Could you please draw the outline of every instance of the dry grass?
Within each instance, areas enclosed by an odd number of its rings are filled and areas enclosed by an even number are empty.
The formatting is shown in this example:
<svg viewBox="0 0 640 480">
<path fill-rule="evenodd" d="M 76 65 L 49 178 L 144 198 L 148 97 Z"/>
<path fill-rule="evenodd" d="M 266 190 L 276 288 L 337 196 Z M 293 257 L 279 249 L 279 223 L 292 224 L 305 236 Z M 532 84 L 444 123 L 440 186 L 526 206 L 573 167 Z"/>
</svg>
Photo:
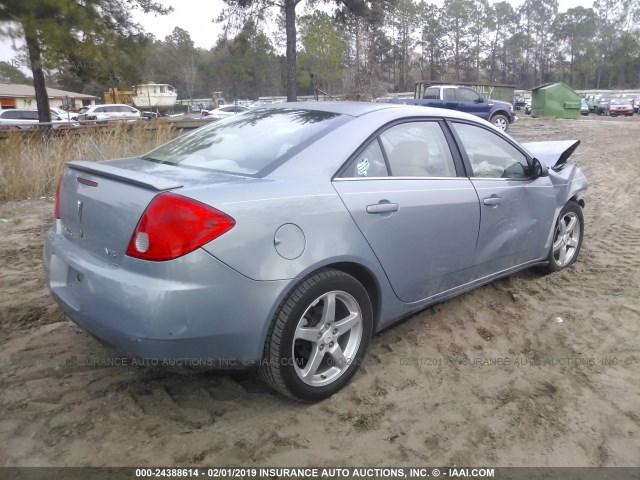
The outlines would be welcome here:
<svg viewBox="0 0 640 480">
<path fill-rule="evenodd" d="M 144 153 L 174 137 L 176 133 L 171 125 L 160 123 L 151 126 L 145 123 L 121 124 L 103 127 L 76 129 L 46 133 L 36 131 L 26 132 L 8 132 L 0 141 L 0 201 L 15 200 L 54 195 L 59 178 L 65 167 L 65 163 L 72 160 L 103 160 L 101 154 L 108 159 L 129 157 Z"/>
</svg>

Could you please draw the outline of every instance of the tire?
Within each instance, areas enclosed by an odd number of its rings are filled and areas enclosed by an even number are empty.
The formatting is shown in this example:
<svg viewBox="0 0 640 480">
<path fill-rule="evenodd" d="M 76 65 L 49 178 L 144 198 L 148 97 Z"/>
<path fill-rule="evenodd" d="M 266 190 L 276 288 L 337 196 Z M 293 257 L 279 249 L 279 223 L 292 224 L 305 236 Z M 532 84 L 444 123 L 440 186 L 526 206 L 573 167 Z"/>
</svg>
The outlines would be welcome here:
<svg viewBox="0 0 640 480">
<path fill-rule="evenodd" d="M 584 230 L 584 221 L 581 207 L 574 201 L 569 201 L 563 208 L 560 213 L 554 231 L 553 240 L 548 257 L 547 272 L 556 272 L 569 267 L 575 262 L 579 254 L 581 248 Z"/>
<path fill-rule="evenodd" d="M 500 130 L 505 131 L 507 131 L 509 124 L 509 120 L 505 115 L 501 114 L 494 114 L 491 118 L 491 122 L 494 126 Z"/>
<path fill-rule="evenodd" d="M 316 401 L 328 398 L 347 384 L 362 362 L 372 334 L 373 316 L 371 302 L 365 288 L 352 276 L 339 270 L 323 269 L 303 279 L 282 302 L 267 335 L 262 363 L 259 372 L 263 380 L 278 392 L 295 400 Z"/>
</svg>

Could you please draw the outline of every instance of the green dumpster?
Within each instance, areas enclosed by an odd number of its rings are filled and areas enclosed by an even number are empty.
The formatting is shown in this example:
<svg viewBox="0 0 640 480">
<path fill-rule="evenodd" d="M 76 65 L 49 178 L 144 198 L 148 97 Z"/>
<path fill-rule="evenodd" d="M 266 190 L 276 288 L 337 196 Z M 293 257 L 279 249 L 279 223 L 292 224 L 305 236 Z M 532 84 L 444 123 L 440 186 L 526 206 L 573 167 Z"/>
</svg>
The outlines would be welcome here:
<svg viewBox="0 0 640 480">
<path fill-rule="evenodd" d="M 569 119 L 574 118 L 580 118 L 580 105 L 581 96 L 568 86 L 561 82 L 556 83 L 549 83 L 538 86 L 532 89 L 532 104 L 531 117 L 550 117 L 565 118 Z"/>
</svg>

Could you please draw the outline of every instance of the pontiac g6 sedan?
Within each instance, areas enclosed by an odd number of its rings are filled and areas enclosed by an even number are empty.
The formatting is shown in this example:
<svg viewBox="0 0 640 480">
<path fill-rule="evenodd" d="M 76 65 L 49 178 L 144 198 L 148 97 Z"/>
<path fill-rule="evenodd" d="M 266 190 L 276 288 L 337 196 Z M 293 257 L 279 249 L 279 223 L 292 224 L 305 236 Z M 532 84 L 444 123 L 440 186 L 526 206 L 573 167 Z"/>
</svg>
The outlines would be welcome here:
<svg viewBox="0 0 640 480">
<path fill-rule="evenodd" d="M 95 163 L 82 161 L 69 162 L 56 194 L 55 225 L 47 234 L 44 256 L 46 279 L 53 296 L 71 319 L 103 342 L 137 357 L 227 367 L 253 367 L 275 389 L 292 398 L 315 401 L 329 396 L 348 383 L 363 359 L 372 334 L 425 307 L 531 266 L 544 266 L 551 272 L 569 267 L 578 257 L 583 236 L 583 202 L 578 196 L 588 185 L 580 168 L 566 161 L 580 141 L 543 142 L 520 144 L 478 117 L 449 110 L 382 104 L 321 102 L 281 104 L 241 113 L 182 136 L 142 156 Z"/>
</svg>

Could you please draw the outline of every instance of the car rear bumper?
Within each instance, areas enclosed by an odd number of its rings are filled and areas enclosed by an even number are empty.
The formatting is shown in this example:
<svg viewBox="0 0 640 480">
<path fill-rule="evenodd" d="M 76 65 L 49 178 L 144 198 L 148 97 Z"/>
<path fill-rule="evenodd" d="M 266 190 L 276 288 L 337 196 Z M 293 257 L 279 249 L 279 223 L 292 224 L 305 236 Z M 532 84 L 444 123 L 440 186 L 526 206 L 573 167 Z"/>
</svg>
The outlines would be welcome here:
<svg viewBox="0 0 640 480">
<path fill-rule="evenodd" d="M 68 316 L 82 328 L 105 343 L 134 357 L 202 366 L 235 368 L 249 366 L 260 360 L 266 333 L 277 306 L 289 287 L 291 280 L 267 281 L 254 281 L 240 274 L 201 249 L 169 262 L 151 262 L 124 257 L 122 265 L 113 265 L 80 248 L 62 235 L 50 230 L 47 235 L 44 252 L 44 266 L 46 282 L 54 298 Z"/>
</svg>

